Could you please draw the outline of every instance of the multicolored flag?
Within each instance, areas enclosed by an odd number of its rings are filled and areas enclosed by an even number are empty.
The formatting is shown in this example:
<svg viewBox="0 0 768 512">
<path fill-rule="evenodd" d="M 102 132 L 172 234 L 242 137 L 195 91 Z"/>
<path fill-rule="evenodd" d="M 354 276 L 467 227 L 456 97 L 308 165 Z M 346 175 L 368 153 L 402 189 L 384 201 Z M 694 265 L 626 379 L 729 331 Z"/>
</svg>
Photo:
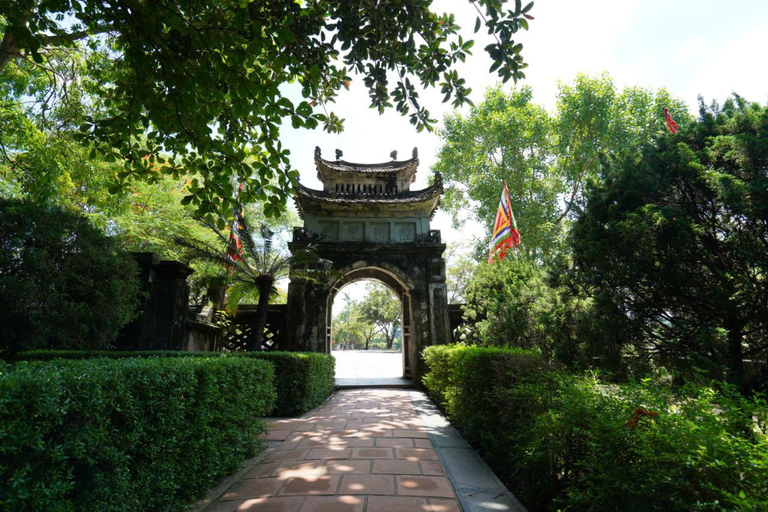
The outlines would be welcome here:
<svg viewBox="0 0 768 512">
<path fill-rule="evenodd" d="M 243 247 L 239 237 L 239 230 L 240 226 L 239 222 L 243 209 L 242 203 L 238 203 L 238 207 L 233 211 L 234 217 L 231 228 L 227 251 L 227 259 L 232 263 L 242 259 Z M 241 183 L 238 190 L 238 198 L 243 188 L 243 184 Z M 226 268 L 230 274 L 234 271 L 233 267 L 229 266 Z"/>
<path fill-rule="evenodd" d="M 500 202 L 496 217 L 493 233 L 493 237 L 490 246 L 490 252 L 488 262 L 491 263 L 496 258 L 503 259 L 506 253 L 509 249 L 514 248 L 520 243 L 520 237 L 516 222 L 511 206 L 511 202 L 506 180 L 505 180 Z"/>
<path fill-rule="evenodd" d="M 677 123 L 673 120 L 667 108 L 664 108 L 665 121 L 667 129 L 673 134 L 678 134 L 679 130 Z"/>
<path fill-rule="evenodd" d="M 236 261 L 241 260 L 241 256 L 243 252 L 243 247 L 239 237 L 239 214 L 237 214 L 231 228 L 227 252 L 227 258 L 233 263 Z"/>
</svg>

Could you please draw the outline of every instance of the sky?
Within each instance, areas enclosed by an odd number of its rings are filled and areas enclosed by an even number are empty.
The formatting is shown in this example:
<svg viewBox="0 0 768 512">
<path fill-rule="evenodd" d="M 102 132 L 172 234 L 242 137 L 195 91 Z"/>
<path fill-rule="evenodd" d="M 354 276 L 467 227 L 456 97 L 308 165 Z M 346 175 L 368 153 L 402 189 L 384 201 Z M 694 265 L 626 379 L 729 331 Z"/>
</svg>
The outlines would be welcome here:
<svg viewBox="0 0 768 512">
<path fill-rule="evenodd" d="M 768 100 L 768 69 L 764 58 L 768 45 L 768 0 L 732 0 L 728 2 L 709 0 L 537 0 L 529 13 L 535 17 L 529 31 L 520 33 L 517 41 L 524 43 L 523 56 L 530 66 L 525 70 L 527 78 L 519 84 L 532 86 L 535 101 L 553 111 L 558 81 L 571 82 L 579 72 L 595 76 L 605 72 L 611 75 L 618 87 L 637 85 L 650 88 L 666 88 L 671 94 L 684 100 L 694 112 L 701 94 L 708 103 L 713 99 L 721 102 L 735 91 L 747 99 L 765 104 Z M 407 119 L 392 111 L 381 116 L 369 106 L 366 90 L 354 76 L 349 91 L 343 92 L 332 110 L 345 120 L 345 132 L 330 135 L 319 130 L 294 130 L 285 125 L 282 142 L 291 152 L 292 165 L 301 172 L 301 183 L 312 188 L 320 188 L 313 162 L 313 147 L 320 146 L 326 158 L 333 158 L 335 148 L 343 150 L 345 160 L 357 162 L 387 162 L 391 150 L 398 150 L 401 159 L 409 157 L 414 146 L 419 148 L 420 165 L 414 189 L 424 188 L 441 143 L 438 133 L 416 132 Z M 433 11 L 454 13 L 465 38 L 475 38 L 474 53 L 458 71 L 473 89 L 472 100 L 479 103 L 486 88 L 499 82 L 495 75 L 488 73 L 490 62 L 483 49 L 488 40 L 484 33 L 473 34 L 475 12 L 468 0 L 435 0 Z M 479 228 L 469 223 L 461 230 L 452 229 L 448 214 L 437 212 L 432 228 L 441 230 L 443 241 L 459 243 Z M 439 90 L 421 91 L 422 100 L 435 118 L 440 119 L 452 110 L 451 104 L 442 104 Z M 513 87 L 511 80 L 504 87 Z"/>
</svg>

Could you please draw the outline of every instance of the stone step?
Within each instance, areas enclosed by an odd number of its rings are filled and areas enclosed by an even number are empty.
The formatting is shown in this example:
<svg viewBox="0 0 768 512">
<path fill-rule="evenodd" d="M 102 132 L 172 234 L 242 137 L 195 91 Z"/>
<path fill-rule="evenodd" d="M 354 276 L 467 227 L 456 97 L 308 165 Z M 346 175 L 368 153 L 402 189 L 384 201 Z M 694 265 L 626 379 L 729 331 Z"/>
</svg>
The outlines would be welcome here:
<svg viewBox="0 0 768 512">
<path fill-rule="evenodd" d="M 396 378 L 335 378 L 336 389 L 352 389 L 375 388 L 411 389 L 416 387 L 410 379 L 394 377 Z"/>
</svg>

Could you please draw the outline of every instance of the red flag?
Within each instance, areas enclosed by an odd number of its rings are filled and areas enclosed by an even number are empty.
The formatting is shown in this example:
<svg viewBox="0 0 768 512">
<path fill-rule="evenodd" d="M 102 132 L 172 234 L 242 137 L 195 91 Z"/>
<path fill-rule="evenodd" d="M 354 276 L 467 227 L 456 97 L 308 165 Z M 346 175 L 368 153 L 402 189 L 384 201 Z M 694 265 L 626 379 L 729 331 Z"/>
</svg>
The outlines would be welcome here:
<svg viewBox="0 0 768 512">
<path fill-rule="evenodd" d="M 664 108 L 665 120 L 666 125 L 669 131 L 673 134 L 678 134 L 679 130 L 677 123 L 673 120 L 667 108 Z"/>
<path fill-rule="evenodd" d="M 626 423 L 622 426 L 629 428 L 633 428 L 637 426 L 641 416 L 646 416 L 653 417 L 658 416 L 659 413 L 648 410 L 641 408 L 637 408 L 631 419 Z"/>
</svg>

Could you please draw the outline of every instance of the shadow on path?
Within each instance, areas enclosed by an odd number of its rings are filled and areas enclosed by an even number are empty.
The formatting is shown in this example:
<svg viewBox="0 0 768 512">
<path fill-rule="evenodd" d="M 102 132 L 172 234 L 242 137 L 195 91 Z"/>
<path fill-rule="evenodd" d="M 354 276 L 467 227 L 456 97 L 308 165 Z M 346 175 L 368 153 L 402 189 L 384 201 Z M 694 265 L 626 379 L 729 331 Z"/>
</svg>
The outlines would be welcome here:
<svg viewBox="0 0 768 512">
<path fill-rule="evenodd" d="M 268 438 L 278 444 L 266 453 L 261 461 L 225 490 L 206 508 L 206 512 L 256 511 L 263 512 L 497 512 L 525 512 L 525 510 L 456 431 L 441 415 L 425 395 L 417 391 L 394 389 L 358 389 L 338 392 L 321 407 L 302 418 L 274 420 Z"/>
</svg>

